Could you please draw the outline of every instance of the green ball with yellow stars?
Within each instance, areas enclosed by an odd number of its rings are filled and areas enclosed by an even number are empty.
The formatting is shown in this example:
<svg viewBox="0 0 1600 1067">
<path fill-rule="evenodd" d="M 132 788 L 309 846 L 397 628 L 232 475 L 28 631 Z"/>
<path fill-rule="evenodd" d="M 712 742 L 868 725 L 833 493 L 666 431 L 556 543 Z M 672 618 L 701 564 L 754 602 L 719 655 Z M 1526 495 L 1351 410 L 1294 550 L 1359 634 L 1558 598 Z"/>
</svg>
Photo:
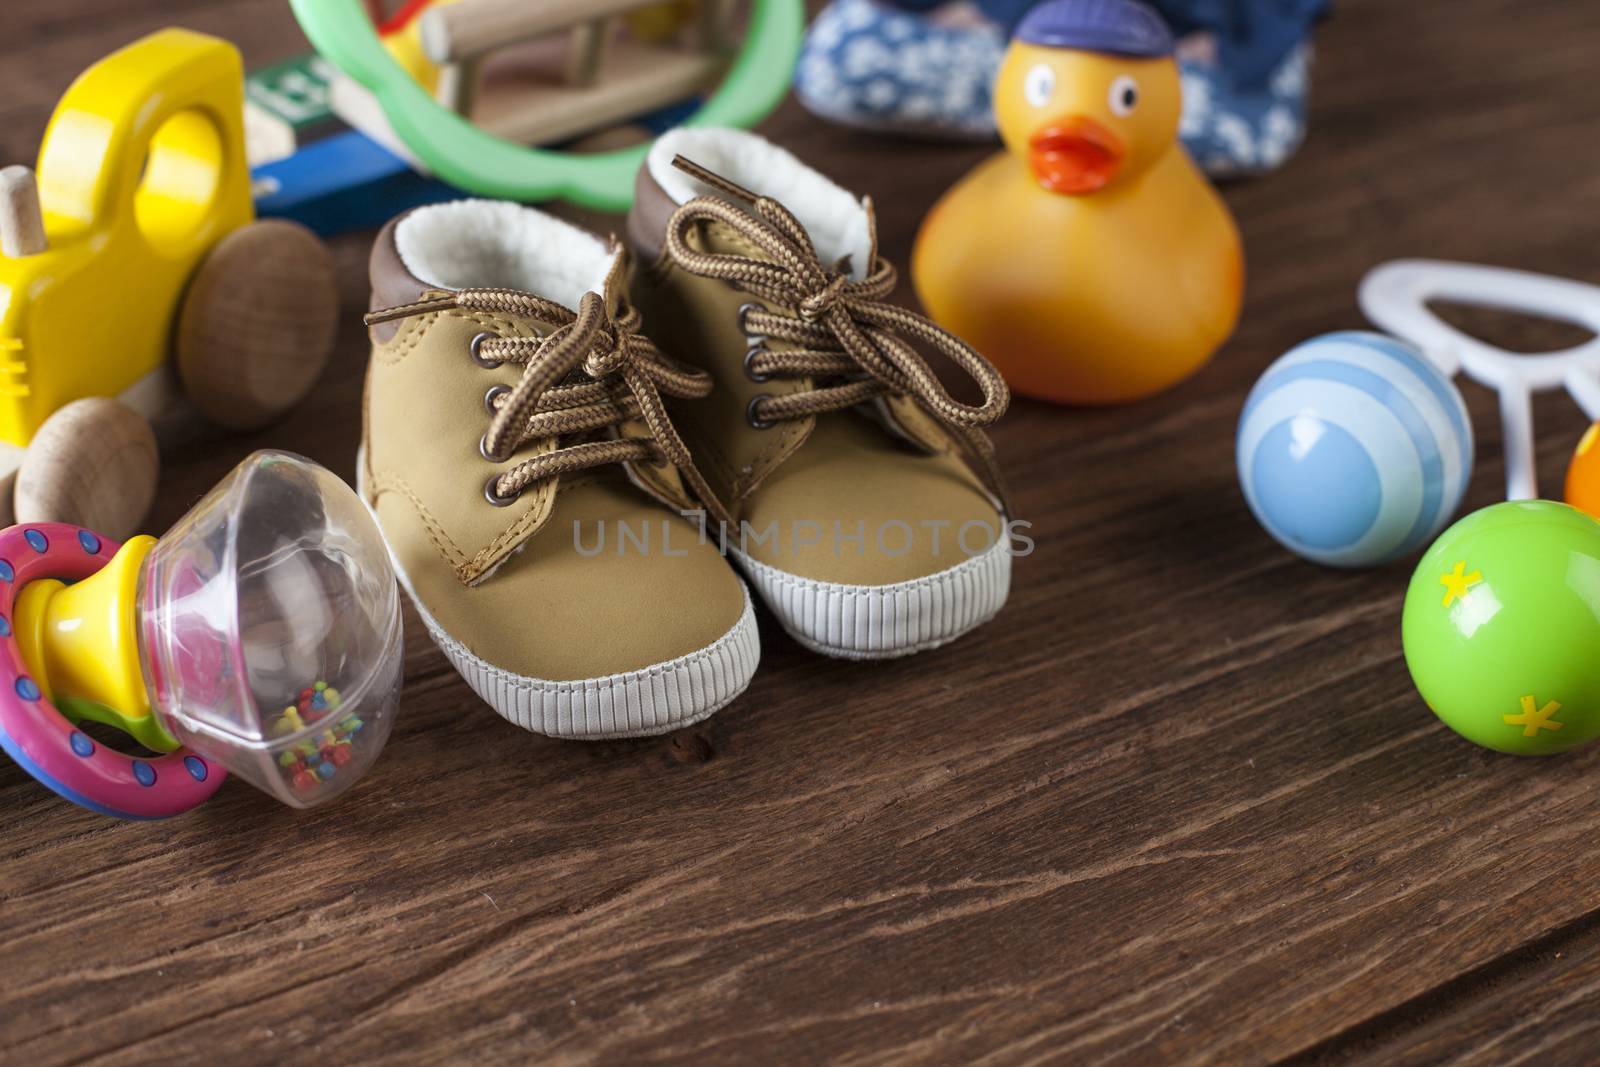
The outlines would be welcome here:
<svg viewBox="0 0 1600 1067">
<path fill-rule="evenodd" d="M 1430 708 L 1456 732 L 1479 745 L 1510 754 L 1541 755 L 1564 751 L 1600 736 L 1600 523 L 1568 505 L 1549 501 L 1514 501 L 1490 506 L 1465 517 L 1443 533 L 1421 559 L 1407 590 L 1402 623 L 1405 658 L 1415 684 Z"/>
</svg>

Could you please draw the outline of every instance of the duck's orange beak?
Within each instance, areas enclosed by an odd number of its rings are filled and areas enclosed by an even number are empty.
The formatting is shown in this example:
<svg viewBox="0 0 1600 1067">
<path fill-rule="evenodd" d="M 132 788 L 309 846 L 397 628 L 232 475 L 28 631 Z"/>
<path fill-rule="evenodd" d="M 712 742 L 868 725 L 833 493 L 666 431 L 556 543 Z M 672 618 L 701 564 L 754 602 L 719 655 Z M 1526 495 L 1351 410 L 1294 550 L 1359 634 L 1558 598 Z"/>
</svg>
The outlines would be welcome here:
<svg viewBox="0 0 1600 1067">
<path fill-rule="evenodd" d="M 1071 195 L 1084 195 L 1096 192 L 1108 184 L 1120 169 L 1127 154 L 1126 146 L 1116 133 L 1088 116 L 1075 116 L 1040 129 L 1029 140 L 1029 162 L 1035 178 L 1046 190 Z"/>
</svg>

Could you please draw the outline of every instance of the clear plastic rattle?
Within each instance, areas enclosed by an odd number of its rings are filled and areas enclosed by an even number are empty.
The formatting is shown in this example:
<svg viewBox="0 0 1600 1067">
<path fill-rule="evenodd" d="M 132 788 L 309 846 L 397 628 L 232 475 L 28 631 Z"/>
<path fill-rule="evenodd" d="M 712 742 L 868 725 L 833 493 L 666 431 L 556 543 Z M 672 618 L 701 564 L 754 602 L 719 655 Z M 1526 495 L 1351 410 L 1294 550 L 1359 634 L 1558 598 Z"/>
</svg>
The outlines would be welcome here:
<svg viewBox="0 0 1600 1067">
<path fill-rule="evenodd" d="M 58 523 L 25 524 L 0 531 L 0 747 L 33 776 L 69 800 L 107 815 L 139 819 L 174 816 L 206 800 L 230 771 L 294 808 L 323 803 L 350 786 L 375 760 L 389 733 L 401 685 L 401 620 L 395 579 L 382 538 L 362 502 L 337 476 L 307 459 L 282 452 L 258 452 L 246 459 L 160 539 L 139 535 L 120 545 L 89 530 Z M 105 743 L 96 723 L 122 730 L 147 752 L 134 755 Z"/>
</svg>

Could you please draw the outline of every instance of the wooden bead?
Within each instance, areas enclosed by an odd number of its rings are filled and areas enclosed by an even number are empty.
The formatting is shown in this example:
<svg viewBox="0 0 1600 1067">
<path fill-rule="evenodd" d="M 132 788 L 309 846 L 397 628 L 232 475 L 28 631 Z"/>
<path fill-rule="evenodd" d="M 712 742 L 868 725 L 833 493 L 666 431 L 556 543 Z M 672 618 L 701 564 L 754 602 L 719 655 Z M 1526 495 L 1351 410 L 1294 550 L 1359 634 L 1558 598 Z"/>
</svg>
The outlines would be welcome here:
<svg viewBox="0 0 1600 1067">
<path fill-rule="evenodd" d="M 36 179 L 32 170 L 24 166 L 15 165 L 0 169 L 0 254 L 10 257 L 22 257 L 42 253 L 48 249 Z"/>
<path fill-rule="evenodd" d="M 175 351 L 178 374 L 190 402 L 207 418 L 222 427 L 239 430 L 259 429 L 283 416 L 309 393 L 331 355 L 339 312 L 339 298 L 331 255 L 311 231 L 296 223 L 276 219 L 254 222 L 224 237 L 206 258 L 190 285 L 179 314 Z"/>
<path fill-rule="evenodd" d="M 145 419 L 117 400 L 96 397 L 77 400 L 62 406 L 41 425 L 24 454 L 13 492 L 16 523 L 59 521 L 74 524 L 120 541 L 138 530 L 152 503 L 160 468 L 155 434 Z"/>
<path fill-rule="evenodd" d="M 17 473 L 22 463 L 26 450 L 22 447 L 6 442 L 0 442 L 0 527 L 12 525 L 16 521 L 14 515 L 14 490 Z"/>
</svg>

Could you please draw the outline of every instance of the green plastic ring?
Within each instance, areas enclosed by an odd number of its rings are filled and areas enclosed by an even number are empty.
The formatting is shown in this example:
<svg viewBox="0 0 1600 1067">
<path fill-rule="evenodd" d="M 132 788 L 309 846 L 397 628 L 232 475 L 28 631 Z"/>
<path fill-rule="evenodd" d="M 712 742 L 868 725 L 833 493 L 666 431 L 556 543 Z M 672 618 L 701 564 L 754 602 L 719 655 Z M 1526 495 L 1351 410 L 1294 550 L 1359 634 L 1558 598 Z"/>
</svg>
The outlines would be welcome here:
<svg viewBox="0 0 1600 1067">
<path fill-rule="evenodd" d="M 635 176 L 650 146 L 644 145 L 598 154 L 573 154 L 519 145 L 485 132 L 440 104 L 403 70 L 383 46 L 360 0 L 289 0 L 306 37 L 323 57 L 375 94 L 395 133 L 440 178 L 479 195 L 525 201 L 564 199 L 601 211 L 624 213 L 632 203 Z M 804 24 L 803 0 L 755 0 L 746 40 L 725 79 L 685 125 L 750 127 L 770 113 L 786 95 L 798 56 Z"/>
</svg>

